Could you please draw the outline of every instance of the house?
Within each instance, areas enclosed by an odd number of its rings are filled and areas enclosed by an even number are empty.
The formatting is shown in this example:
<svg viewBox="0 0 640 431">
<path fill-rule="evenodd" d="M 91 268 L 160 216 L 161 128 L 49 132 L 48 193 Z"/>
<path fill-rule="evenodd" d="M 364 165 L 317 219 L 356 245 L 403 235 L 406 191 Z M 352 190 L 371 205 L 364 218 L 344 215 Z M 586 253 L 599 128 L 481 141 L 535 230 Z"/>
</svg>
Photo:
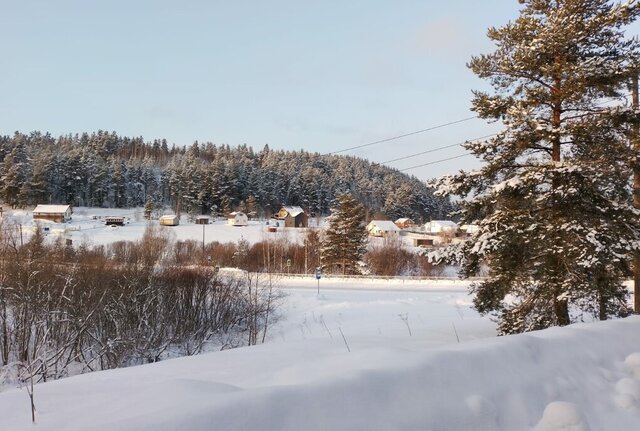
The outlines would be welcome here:
<svg viewBox="0 0 640 431">
<path fill-rule="evenodd" d="M 125 223 L 125 217 L 121 216 L 108 216 L 106 217 L 105 218 L 105 223 L 106 225 L 119 226 L 123 226 Z"/>
<path fill-rule="evenodd" d="M 458 231 L 458 226 L 455 222 L 447 220 L 434 220 L 425 224 L 424 227 L 425 232 L 429 233 L 440 234 L 454 234 Z"/>
<path fill-rule="evenodd" d="M 206 225 L 210 224 L 210 217 L 205 215 L 199 215 L 201 216 L 197 216 L 195 220 L 195 224 L 202 225 Z"/>
<path fill-rule="evenodd" d="M 412 219 L 408 218 L 399 218 L 393 223 L 397 224 L 395 225 L 401 229 L 405 229 L 410 228 L 415 226 L 415 222 Z"/>
<path fill-rule="evenodd" d="M 60 223 L 63 223 L 71 219 L 72 210 L 70 205 L 37 205 L 33 212 L 33 219 L 48 220 Z"/>
<path fill-rule="evenodd" d="M 387 220 L 372 220 L 367 226 L 366 228 L 369 233 L 369 235 L 373 236 L 382 237 L 399 233 L 400 229 L 396 225 L 394 222 Z"/>
<path fill-rule="evenodd" d="M 179 225 L 179 217 L 176 215 L 164 215 L 160 217 L 159 222 L 161 226 L 175 226 Z"/>
<path fill-rule="evenodd" d="M 284 223 L 284 227 L 308 227 L 308 216 L 301 207 L 297 206 L 284 206 L 272 217 L 278 220 L 282 220 Z"/>
<path fill-rule="evenodd" d="M 234 226 L 247 226 L 248 224 L 248 219 L 247 215 L 243 212 L 239 211 L 235 211 L 233 212 L 228 214 L 227 219 L 228 224 Z"/>
</svg>

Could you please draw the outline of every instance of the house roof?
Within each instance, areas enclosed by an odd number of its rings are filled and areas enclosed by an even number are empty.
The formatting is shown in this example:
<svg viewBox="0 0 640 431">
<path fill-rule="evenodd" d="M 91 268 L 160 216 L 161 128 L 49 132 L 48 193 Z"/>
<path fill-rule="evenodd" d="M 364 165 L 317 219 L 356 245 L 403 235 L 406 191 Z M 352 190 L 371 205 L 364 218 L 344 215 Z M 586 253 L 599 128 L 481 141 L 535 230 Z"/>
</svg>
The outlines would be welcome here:
<svg viewBox="0 0 640 431">
<path fill-rule="evenodd" d="M 395 224 L 394 222 L 387 220 L 372 220 L 369 224 L 369 225 L 373 225 L 377 227 L 381 230 L 384 231 L 399 231 L 399 229 Z"/>
<path fill-rule="evenodd" d="M 178 216 L 176 215 L 163 215 L 159 218 L 162 220 L 173 220 L 178 218 Z"/>
<path fill-rule="evenodd" d="M 413 224 L 413 220 L 409 218 L 400 218 L 396 220 L 395 223 L 403 223 L 412 222 Z"/>
<path fill-rule="evenodd" d="M 284 206 L 282 207 L 291 217 L 295 217 L 304 212 L 304 211 L 301 207 L 297 206 Z"/>
<path fill-rule="evenodd" d="M 239 211 L 235 211 L 228 214 L 228 218 L 233 218 L 237 216 L 245 216 L 247 215 L 243 212 Z"/>
<path fill-rule="evenodd" d="M 36 207 L 33 211 L 34 213 L 49 214 L 61 214 L 66 212 L 70 207 L 69 205 L 47 205 L 41 204 L 36 206 Z"/>
</svg>

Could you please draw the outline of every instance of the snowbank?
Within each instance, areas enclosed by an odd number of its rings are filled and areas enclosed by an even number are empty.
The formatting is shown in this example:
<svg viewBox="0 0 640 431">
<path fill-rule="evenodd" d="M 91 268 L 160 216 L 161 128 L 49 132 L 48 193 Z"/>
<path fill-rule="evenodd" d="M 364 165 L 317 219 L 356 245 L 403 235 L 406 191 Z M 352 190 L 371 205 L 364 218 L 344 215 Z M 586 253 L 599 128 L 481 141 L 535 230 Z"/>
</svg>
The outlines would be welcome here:
<svg viewBox="0 0 640 431">
<path fill-rule="evenodd" d="M 371 345 L 347 352 L 340 340 L 318 339 L 286 344 L 275 343 L 168 361 L 150 365 L 85 375 L 36 386 L 39 430 L 292 430 L 534 430 L 538 431 L 635 429 L 640 418 L 640 391 L 637 386 L 640 366 L 640 317 L 623 320 L 575 325 L 522 335 L 488 339 L 431 349 L 405 349 Z M 0 394 L 0 430 L 31 429 L 26 391 L 11 390 Z"/>
</svg>

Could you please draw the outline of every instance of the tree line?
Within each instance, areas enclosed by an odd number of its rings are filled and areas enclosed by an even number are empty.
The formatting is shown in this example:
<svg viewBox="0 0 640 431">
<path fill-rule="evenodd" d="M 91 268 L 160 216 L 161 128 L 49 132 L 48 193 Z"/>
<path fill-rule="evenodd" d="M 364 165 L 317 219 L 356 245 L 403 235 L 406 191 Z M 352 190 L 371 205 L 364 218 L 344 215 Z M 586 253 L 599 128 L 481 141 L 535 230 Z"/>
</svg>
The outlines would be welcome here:
<svg viewBox="0 0 640 431">
<path fill-rule="evenodd" d="M 112 207 L 159 207 L 169 205 L 176 211 L 185 213 L 223 215 L 237 208 L 269 217 L 283 205 L 297 205 L 312 213 L 323 215 L 328 213 L 338 195 L 349 191 L 372 213 L 380 212 L 391 218 L 410 217 L 417 221 L 443 217 L 453 208 L 448 198 L 436 197 L 424 182 L 393 169 L 355 157 L 317 154 L 301 151 L 272 150 L 267 146 L 258 152 L 246 145 L 235 147 L 195 142 L 187 147 L 169 146 L 164 139 L 147 142 L 140 138 L 121 137 L 114 132 L 97 132 L 56 137 L 38 132 L 27 134 L 17 132 L 12 136 L 0 136 L 0 199 L 12 206 L 24 206 L 42 203 L 65 203 L 77 206 Z"/>
</svg>

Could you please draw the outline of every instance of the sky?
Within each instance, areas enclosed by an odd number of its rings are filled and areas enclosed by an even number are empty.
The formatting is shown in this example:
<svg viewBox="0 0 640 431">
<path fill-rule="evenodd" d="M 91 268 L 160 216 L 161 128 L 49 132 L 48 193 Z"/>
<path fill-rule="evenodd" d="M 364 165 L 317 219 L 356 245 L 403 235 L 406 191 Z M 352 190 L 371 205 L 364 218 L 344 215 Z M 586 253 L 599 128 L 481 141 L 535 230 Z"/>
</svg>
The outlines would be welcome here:
<svg viewBox="0 0 640 431">
<path fill-rule="evenodd" d="M 163 138 L 177 145 L 189 145 L 195 141 L 234 145 L 247 144 L 258 150 L 269 144 L 269 148 L 330 153 L 473 116 L 470 110 L 471 90 L 488 86 L 465 67 L 471 56 L 493 50 L 486 36 L 487 27 L 503 25 L 517 16 L 519 6 L 516 0 L 461 0 L 454 2 L 427 0 L 356 0 L 346 1 L 254 0 L 218 1 L 112 0 L 108 1 L 64 0 L 0 0 L 0 135 L 37 130 L 55 135 L 105 130 L 125 136 L 141 136 L 148 140 Z M 379 163 L 490 134 L 498 127 L 476 119 L 408 137 L 344 152 Z M 462 147 L 455 147 L 387 164 L 424 180 L 479 166 L 472 156 L 432 163 L 465 153 Z"/>
</svg>

